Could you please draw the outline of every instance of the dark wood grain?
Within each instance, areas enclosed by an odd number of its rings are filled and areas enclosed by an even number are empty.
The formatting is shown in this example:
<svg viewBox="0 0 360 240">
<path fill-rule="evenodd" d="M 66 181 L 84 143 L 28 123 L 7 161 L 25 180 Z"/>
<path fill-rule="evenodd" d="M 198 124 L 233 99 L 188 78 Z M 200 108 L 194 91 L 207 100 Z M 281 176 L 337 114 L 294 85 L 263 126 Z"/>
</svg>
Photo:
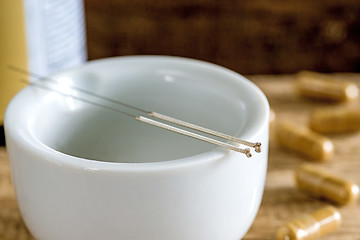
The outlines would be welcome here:
<svg viewBox="0 0 360 240">
<path fill-rule="evenodd" d="M 241 1 L 187 0 L 176 1 L 112 0 L 103 1 L 93 0 L 85 0 L 88 50 L 90 59 L 96 59 L 106 57 L 140 54 L 171 55 L 189 57 L 213 62 L 244 74 L 285 73 L 292 73 L 304 69 L 328 72 L 360 71 L 360 1 L 354 0 L 320 0 L 316 1 L 306 0 L 301 1 L 295 0 L 284 1 L 280 0 L 267 1 L 263 0 Z"/>
</svg>

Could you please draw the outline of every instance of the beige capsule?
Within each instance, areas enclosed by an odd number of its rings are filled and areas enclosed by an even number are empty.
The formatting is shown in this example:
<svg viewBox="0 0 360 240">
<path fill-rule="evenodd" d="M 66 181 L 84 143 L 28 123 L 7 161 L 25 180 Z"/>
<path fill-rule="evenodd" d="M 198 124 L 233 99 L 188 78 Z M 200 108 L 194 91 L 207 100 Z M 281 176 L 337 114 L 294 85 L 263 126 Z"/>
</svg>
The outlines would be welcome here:
<svg viewBox="0 0 360 240">
<path fill-rule="evenodd" d="M 331 174 L 311 165 L 307 164 L 303 164 L 295 171 L 295 175 L 296 181 L 298 188 L 318 197 L 324 198 L 340 205 L 344 205 L 349 204 L 355 202 L 359 194 L 359 186 L 356 184 L 348 180 L 334 174 Z"/>
<path fill-rule="evenodd" d="M 280 227 L 277 233 L 277 240 L 311 240 L 319 238 L 338 229 L 341 224 L 341 216 L 339 212 L 335 207 L 331 206 L 326 206 L 310 214 L 306 214 L 302 216 L 287 223 Z"/>
<path fill-rule="evenodd" d="M 329 159 L 333 156 L 334 148 L 332 141 L 328 138 L 324 136 L 314 132 L 306 127 L 290 122 L 281 122 L 276 125 L 276 136 L 279 144 L 291 150 L 301 154 L 311 159 L 319 161 L 325 161 Z"/>
<path fill-rule="evenodd" d="M 326 108 L 315 110 L 310 116 L 309 126 L 313 130 L 320 133 L 337 133 L 350 132 L 360 130 L 360 108 L 331 107 L 333 108 Z"/>
<path fill-rule="evenodd" d="M 323 74 L 307 71 L 302 71 L 297 74 L 297 80 L 295 86 L 296 89 L 299 94 L 304 97 L 326 101 L 337 102 L 342 102 L 357 99 L 359 94 L 359 90 L 356 84 L 352 82 L 339 79 Z"/>
<path fill-rule="evenodd" d="M 276 118 L 276 116 L 275 112 L 271 109 L 270 110 L 270 118 L 269 116 L 270 125 L 271 127 L 274 123 Z"/>
</svg>

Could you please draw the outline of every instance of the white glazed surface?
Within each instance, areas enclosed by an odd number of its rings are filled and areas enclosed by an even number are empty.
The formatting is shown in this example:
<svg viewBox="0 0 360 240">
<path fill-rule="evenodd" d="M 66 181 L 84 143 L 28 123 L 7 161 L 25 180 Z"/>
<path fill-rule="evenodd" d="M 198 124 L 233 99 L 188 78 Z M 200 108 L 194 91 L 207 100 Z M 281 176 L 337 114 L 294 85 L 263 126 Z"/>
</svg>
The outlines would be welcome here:
<svg viewBox="0 0 360 240">
<path fill-rule="evenodd" d="M 151 127 L 105 109 L 101 109 L 49 91 L 27 87 L 15 97 L 7 109 L 5 123 L 7 146 L 18 203 L 25 222 L 36 239 L 43 240 L 115 239 L 134 240 L 152 239 L 163 240 L 238 240 L 247 232 L 258 210 L 262 197 L 267 166 L 269 105 L 263 93 L 249 81 L 234 72 L 212 64 L 183 58 L 153 56 L 123 57 L 94 61 L 82 67 L 63 72 L 51 78 L 78 86 L 105 96 L 116 98 L 146 109 L 159 112 L 234 135 L 249 141 L 261 141 L 262 153 L 254 153 L 251 159 L 244 155 Z M 65 85 L 61 91 L 69 92 Z"/>
</svg>

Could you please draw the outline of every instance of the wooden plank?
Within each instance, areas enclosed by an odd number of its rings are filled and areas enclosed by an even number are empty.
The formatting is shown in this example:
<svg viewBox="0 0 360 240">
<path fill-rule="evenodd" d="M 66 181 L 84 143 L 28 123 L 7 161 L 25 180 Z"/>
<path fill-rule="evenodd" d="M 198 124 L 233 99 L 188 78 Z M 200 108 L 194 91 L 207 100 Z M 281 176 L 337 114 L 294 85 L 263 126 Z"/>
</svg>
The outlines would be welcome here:
<svg viewBox="0 0 360 240">
<path fill-rule="evenodd" d="M 307 160 L 281 148 L 274 139 L 274 132 L 271 128 L 269 160 L 267 177 L 263 200 L 258 214 L 253 225 L 243 240 L 258 240 L 274 239 L 278 227 L 285 222 L 304 213 L 310 212 L 328 204 L 297 190 L 294 184 L 293 173 L 294 168 Z M 271 107 L 275 111 L 277 119 L 289 119 L 303 125 L 307 124 L 309 113 L 316 108 L 325 106 L 329 104 L 306 101 L 297 97 L 293 88 L 294 75 L 262 76 L 249 76 L 264 92 L 268 97 Z M 6 149 L 0 146 L 0 240 L 33 240 L 21 218 L 16 202 L 10 178 L 10 171 Z M 328 136 L 333 140 L 336 150 L 332 160 L 318 165 L 336 173 L 341 174 L 360 184 L 360 177 L 358 173 L 360 169 L 360 149 L 359 145 L 360 139 L 359 133 Z M 336 240 L 340 239 L 355 240 L 360 239 L 360 210 L 359 201 L 352 205 L 341 207 L 340 211 L 343 217 L 343 223 L 340 229 L 334 233 L 322 238 L 322 240 Z M 345 79 L 353 80 L 360 85 L 360 74 L 340 74 L 339 76 Z"/>
<path fill-rule="evenodd" d="M 255 239 L 274 239 L 279 226 L 288 221 L 305 213 L 311 212 L 329 203 L 314 198 L 298 190 L 295 185 L 293 171 L 298 165 L 309 161 L 291 152 L 284 150 L 279 146 L 274 138 L 274 129 L 271 129 L 270 140 L 268 171 L 265 190 L 261 207 L 253 225 L 244 239 L 248 240 Z M 248 76 L 252 81 L 259 86 L 268 97 L 271 108 L 276 114 L 276 120 L 282 120 L 284 119 L 293 121 L 301 125 L 307 125 L 308 119 L 310 112 L 317 108 L 328 106 L 329 104 L 304 100 L 300 98 L 296 95 L 293 87 L 294 75 L 284 75 L 278 76 L 270 75 L 268 76 Z M 342 175 L 360 184 L 360 160 L 359 162 L 360 150 L 359 146 L 360 140 L 360 133 L 351 133 L 353 134 L 330 135 L 329 137 L 333 140 L 335 147 L 335 155 L 329 162 L 316 164 L 325 169 Z M 351 206 L 344 206 L 340 208 L 343 219 L 343 223 L 340 229 L 334 233 L 322 238 L 322 240 L 332 240 L 345 239 L 354 240 L 360 238 L 360 213 L 359 200 Z M 359 86 L 360 80 L 360 74 L 339 74 L 341 78 L 355 81 Z"/>
<path fill-rule="evenodd" d="M 10 177 L 10 169 L 7 156 L 6 151 L 4 147 L 0 147 L 0 239 L 3 240 L 34 240 L 34 239 L 29 232 L 26 227 L 22 219 L 17 205 L 13 188 Z"/>
</svg>

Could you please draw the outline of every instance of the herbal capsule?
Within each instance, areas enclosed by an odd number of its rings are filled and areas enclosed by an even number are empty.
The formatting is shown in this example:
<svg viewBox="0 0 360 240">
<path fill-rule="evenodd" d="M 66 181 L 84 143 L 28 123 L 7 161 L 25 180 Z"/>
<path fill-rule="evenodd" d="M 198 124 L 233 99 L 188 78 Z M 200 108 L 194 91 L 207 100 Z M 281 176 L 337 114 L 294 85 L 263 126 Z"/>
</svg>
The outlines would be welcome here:
<svg viewBox="0 0 360 240">
<path fill-rule="evenodd" d="M 328 101 L 332 101 L 339 102 L 352 100 L 357 98 L 359 94 L 359 90 L 356 84 L 352 82 L 342 80 L 327 76 L 328 75 L 313 72 L 305 71 L 301 71 L 297 76 L 296 88 L 299 94 L 302 96 L 310 98 Z"/>
<path fill-rule="evenodd" d="M 359 189 L 358 185 L 340 177 L 323 171 L 311 165 L 306 164 L 301 166 L 296 170 L 295 175 L 297 185 L 300 189 L 308 192 L 316 196 L 324 198 L 329 200 L 340 205 L 348 204 L 354 202 L 357 198 L 359 194 Z"/>
<path fill-rule="evenodd" d="M 308 157 L 315 160 L 322 161 L 327 160 L 333 156 L 334 147 L 332 141 L 326 137 L 314 132 L 307 128 L 302 126 L 297 125 L 293 123 L 288 122 L 279 123 L 276 127 L 276 134 L 279 144 L 289 149 L 299 153 Z"/>
<path fill-rule="evenodd" d="M 342 108 L 337 107 L 335 108 L 329 108 L 319 109 L 313 112 L 310 117 L 310 128 L 317 132 L 324 133 L 336 133 L 349 132 L 353 131 L 360 130 L 360 108 L 353 108 L 351 109 L 342 107 Z"/>
<path fill-rule="evenodd" d="M 277 233 L 277 240 L 310 240 L 319 238 L 325 235 L 338 229 L 341 223 L 341 216 L 339 212 L 335 207 L 331 206 L 327 206 L 316 211 L 311 214 L 307 214 L 297 219 L 291 221 L 280 227 Z"/>
<path fill-rule="evenodd" d="M 273 124 L 275 121 L 276 116 L 274 111 L 271 109 L 270 110 L 270 125 L 274 125 Z"/>
</svg>

